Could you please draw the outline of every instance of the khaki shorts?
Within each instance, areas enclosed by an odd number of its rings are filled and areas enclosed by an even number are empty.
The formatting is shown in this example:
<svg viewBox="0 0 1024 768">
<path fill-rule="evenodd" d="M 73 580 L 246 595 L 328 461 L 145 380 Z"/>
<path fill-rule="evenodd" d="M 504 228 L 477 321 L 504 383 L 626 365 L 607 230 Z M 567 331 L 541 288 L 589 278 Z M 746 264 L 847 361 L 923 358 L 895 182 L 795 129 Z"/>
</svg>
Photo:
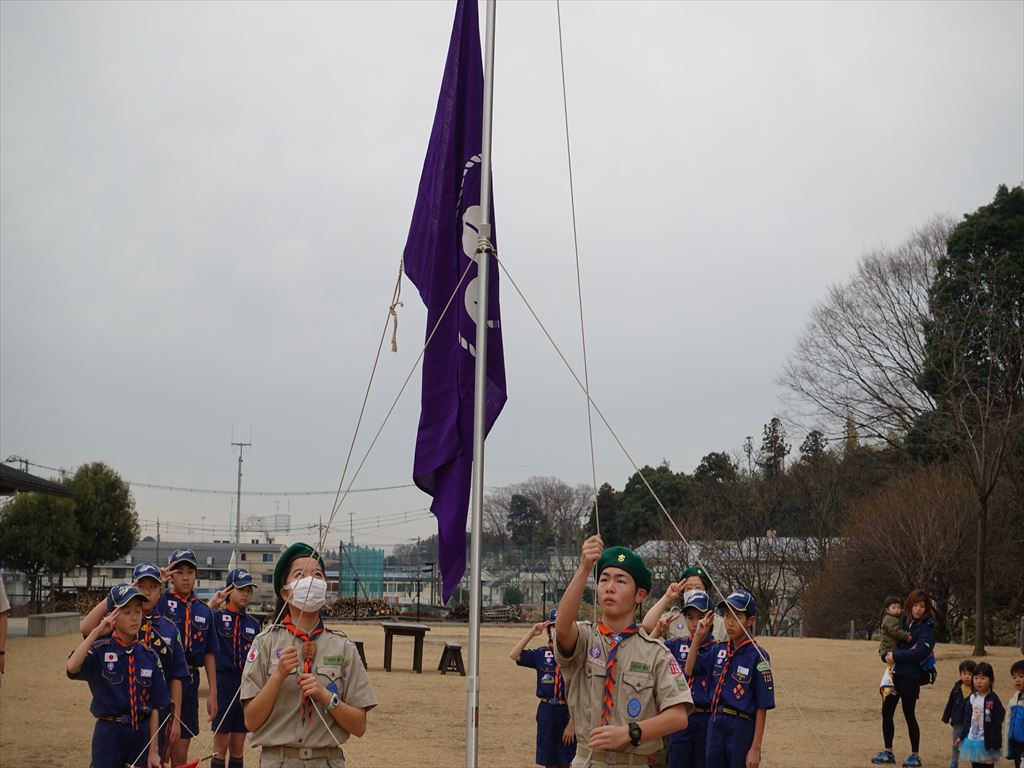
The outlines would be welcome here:
<svg viewBox="0 0 1024 768">
<path fill-rule="evenodd" d="M 629 753 L 594 751 L 582 746 L 577 746 L 576 756 L 571 764 L 571 768 L 602 768 L 606 766 L 648 766 L 648 756 Z"/>
</svg>

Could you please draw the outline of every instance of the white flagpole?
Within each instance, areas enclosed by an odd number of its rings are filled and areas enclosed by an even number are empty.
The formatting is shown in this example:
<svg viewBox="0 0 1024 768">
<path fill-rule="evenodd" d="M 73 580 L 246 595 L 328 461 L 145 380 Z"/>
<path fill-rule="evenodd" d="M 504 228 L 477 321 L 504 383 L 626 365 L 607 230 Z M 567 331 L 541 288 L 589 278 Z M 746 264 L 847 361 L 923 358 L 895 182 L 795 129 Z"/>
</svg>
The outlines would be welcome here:
<svg viewBox="0 0 1024 768">
<path fill-rule="evenodd" d="M 487 384 L 487 354 L 489 261 L 491 253 L 490 232 L 491 134 L 493 95 L 493 76 L 496 0 L 488 0 L 486 11 L 480 200 L 481 216 L 477 249 L 477 284 L 478 290 L 474 398 L 474 435 L 471 498 L 470 588 L 469 623 L 469 666 L 467 682 L 467 710 L 465 768 L 476 768 L 478 763 L 479 693 L 480 687 L 479 664 L 481 609 L 481 548 L 484 465 L 485 411 Z"/>
</svg>

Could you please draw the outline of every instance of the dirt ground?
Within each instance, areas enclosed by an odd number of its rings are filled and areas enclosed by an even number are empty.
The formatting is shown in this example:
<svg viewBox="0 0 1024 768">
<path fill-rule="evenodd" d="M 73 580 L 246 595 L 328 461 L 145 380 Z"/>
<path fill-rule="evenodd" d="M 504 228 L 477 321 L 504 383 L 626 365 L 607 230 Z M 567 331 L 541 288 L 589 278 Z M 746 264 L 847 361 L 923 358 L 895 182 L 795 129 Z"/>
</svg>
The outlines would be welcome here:
<svg viewBox="0 0 1024 768">
<path fill-rule="evenodd" d="M 766 638 L 761 642 L 773 659 L 778 707 L 768 717 L 762 764 L 768 768 L 808 768 L 865 766 L 880 747 L 880 701 L 876 690 L 882 667 L 875 654 L 876 643 Z M 467 627 L 459 625 L 435 625 L 427 636 L 422 676 L 411 672 L 412 639 L 396 638 L 393 672 L 383 672 L 383 631 L 377 623 L 338 625 L 352 637 L 364 640 L 372 681 L 381 704 L 371 712 L 366 737 L 350 740 L 346 750 L 349 768 L 452 768 L 463 764 L 466 681 L 457 675 L 440 675 L 436 670 L 445 640 L 467 644 Z M 63 662 L 76 643 L 73 636 L 41 639 L 9 638 L 6 671 L 0 686 L 0 764 L 3 768 L 55 766 L 87 767 L 92 726 L 87 685 L 66 679 Z M 526 767 L 534 764 L 534 672 L 516 667 L 506 655 L 526 626 L 484 626 L 481 643 L 480 765 L 498 768 Z M 924 689 L 918 709 L 922 732 L 922 756 L 926 766 L 948 766 L 949 730 L 939 719 L 959 661 L 969 655 L 970 647 L 944 644 L 938 648 L 939 678 L 937 685 Z M 1014 648 L 993 648 L 988 659 L 996 669 L 996 692 L 1005 696 L 1011 689 L 1009 666 L 1019 655 Z M 895 750 L 901 761 L 908 751 L 906 730 L 898 713 Z M 211 751 L 208 729 L 193 744 L 192 756 Z M 248 750 L 247 765 L 257 766 L 256 750 Z"/>
</svg>

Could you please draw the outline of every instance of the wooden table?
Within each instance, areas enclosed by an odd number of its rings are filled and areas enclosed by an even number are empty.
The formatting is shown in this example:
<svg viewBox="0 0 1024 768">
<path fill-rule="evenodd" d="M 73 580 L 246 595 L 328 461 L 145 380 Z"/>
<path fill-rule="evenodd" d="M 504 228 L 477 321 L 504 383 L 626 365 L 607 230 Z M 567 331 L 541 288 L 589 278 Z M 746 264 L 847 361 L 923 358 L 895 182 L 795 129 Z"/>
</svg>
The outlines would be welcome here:
<svg viewBox="0 0 1024 768">
<path fill-rule="evenodd" d="M 384 657 L 384 671 L 391 672 L 392 644 L 394 635 L 412 636 L 414 640 L 413 670 L 418 673 L 422 673 L 422 662 L 425 632 L 430 631 L 430 627 L 424 624 L 393 622 L 380 622 L 385 634 Z"/>
</svg>

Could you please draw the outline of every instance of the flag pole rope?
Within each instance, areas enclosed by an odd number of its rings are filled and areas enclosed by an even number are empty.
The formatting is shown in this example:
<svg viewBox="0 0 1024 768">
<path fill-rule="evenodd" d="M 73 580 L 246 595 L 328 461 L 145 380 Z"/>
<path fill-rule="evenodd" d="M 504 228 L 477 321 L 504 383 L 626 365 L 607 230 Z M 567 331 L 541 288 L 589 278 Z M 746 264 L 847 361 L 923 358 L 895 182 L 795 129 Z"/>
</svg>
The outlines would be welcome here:
<svg viewBox="0 0 1024 768">
<path fill-rule="evenodd" d="M 597 415 L 619 447 L 626 458 L 671 526 L 690 552 L 695 562 L 709 573 L 696 550 L 683 533 L 664 505 L 629 451 L 624 444 L 586 388 L 584 384 L 510 273 L 504 263 L 496 254 L 499 266 L 570 374 L 584 393 Z M 823 754 L 834 768 L 838 766 L 805 714 L 781 678 L 775 677 L 780 687 L 803 721 L 808 731 L 814 738 Z M 760 646 L 754 640 L 753 634 L 746 628 L 745 633 L 763 662 L 770 663 Z M 709 575 L 714 591 L 724 603 L 725 596 L 717 582 Z M 726 608 L 739 620 L 737 612 L 726 602 Z"/>
<path fill-rule="evenodd" d="M 343 467 L 331 514 L 314 550 L 314 556 L 319 556 L 330 532 L 330 528 L 389 420 L 409 383 L 419 366 L 426 351 L 452 304 L 459 293 L 469 271 L 475 262 L 470 260 L 466 266 L 406 377 L 403 382 L 346 487 L 345 481 L 360 429 L 386 337 L 388 325 L 391 321 L 400 295 L 400 285 L 404 267 L 404 258 L 399 267 L 398 281 L 386 319 L 371 371 L 353 435 Z M 340 750 L 341 745 L 321 714 L 320 718 Z M 274 624 L 279 623 L 287 606 L 287 602 L 275 616 Z M 239 700 L 240 688 L 229 703 L 225 713 Z M 210 735 L 210 745 L 219 730 L 215 727 Z M 350 755 L 346 755 L 346 762 L 355 768 L 355 764 Z"/>
</svg>

